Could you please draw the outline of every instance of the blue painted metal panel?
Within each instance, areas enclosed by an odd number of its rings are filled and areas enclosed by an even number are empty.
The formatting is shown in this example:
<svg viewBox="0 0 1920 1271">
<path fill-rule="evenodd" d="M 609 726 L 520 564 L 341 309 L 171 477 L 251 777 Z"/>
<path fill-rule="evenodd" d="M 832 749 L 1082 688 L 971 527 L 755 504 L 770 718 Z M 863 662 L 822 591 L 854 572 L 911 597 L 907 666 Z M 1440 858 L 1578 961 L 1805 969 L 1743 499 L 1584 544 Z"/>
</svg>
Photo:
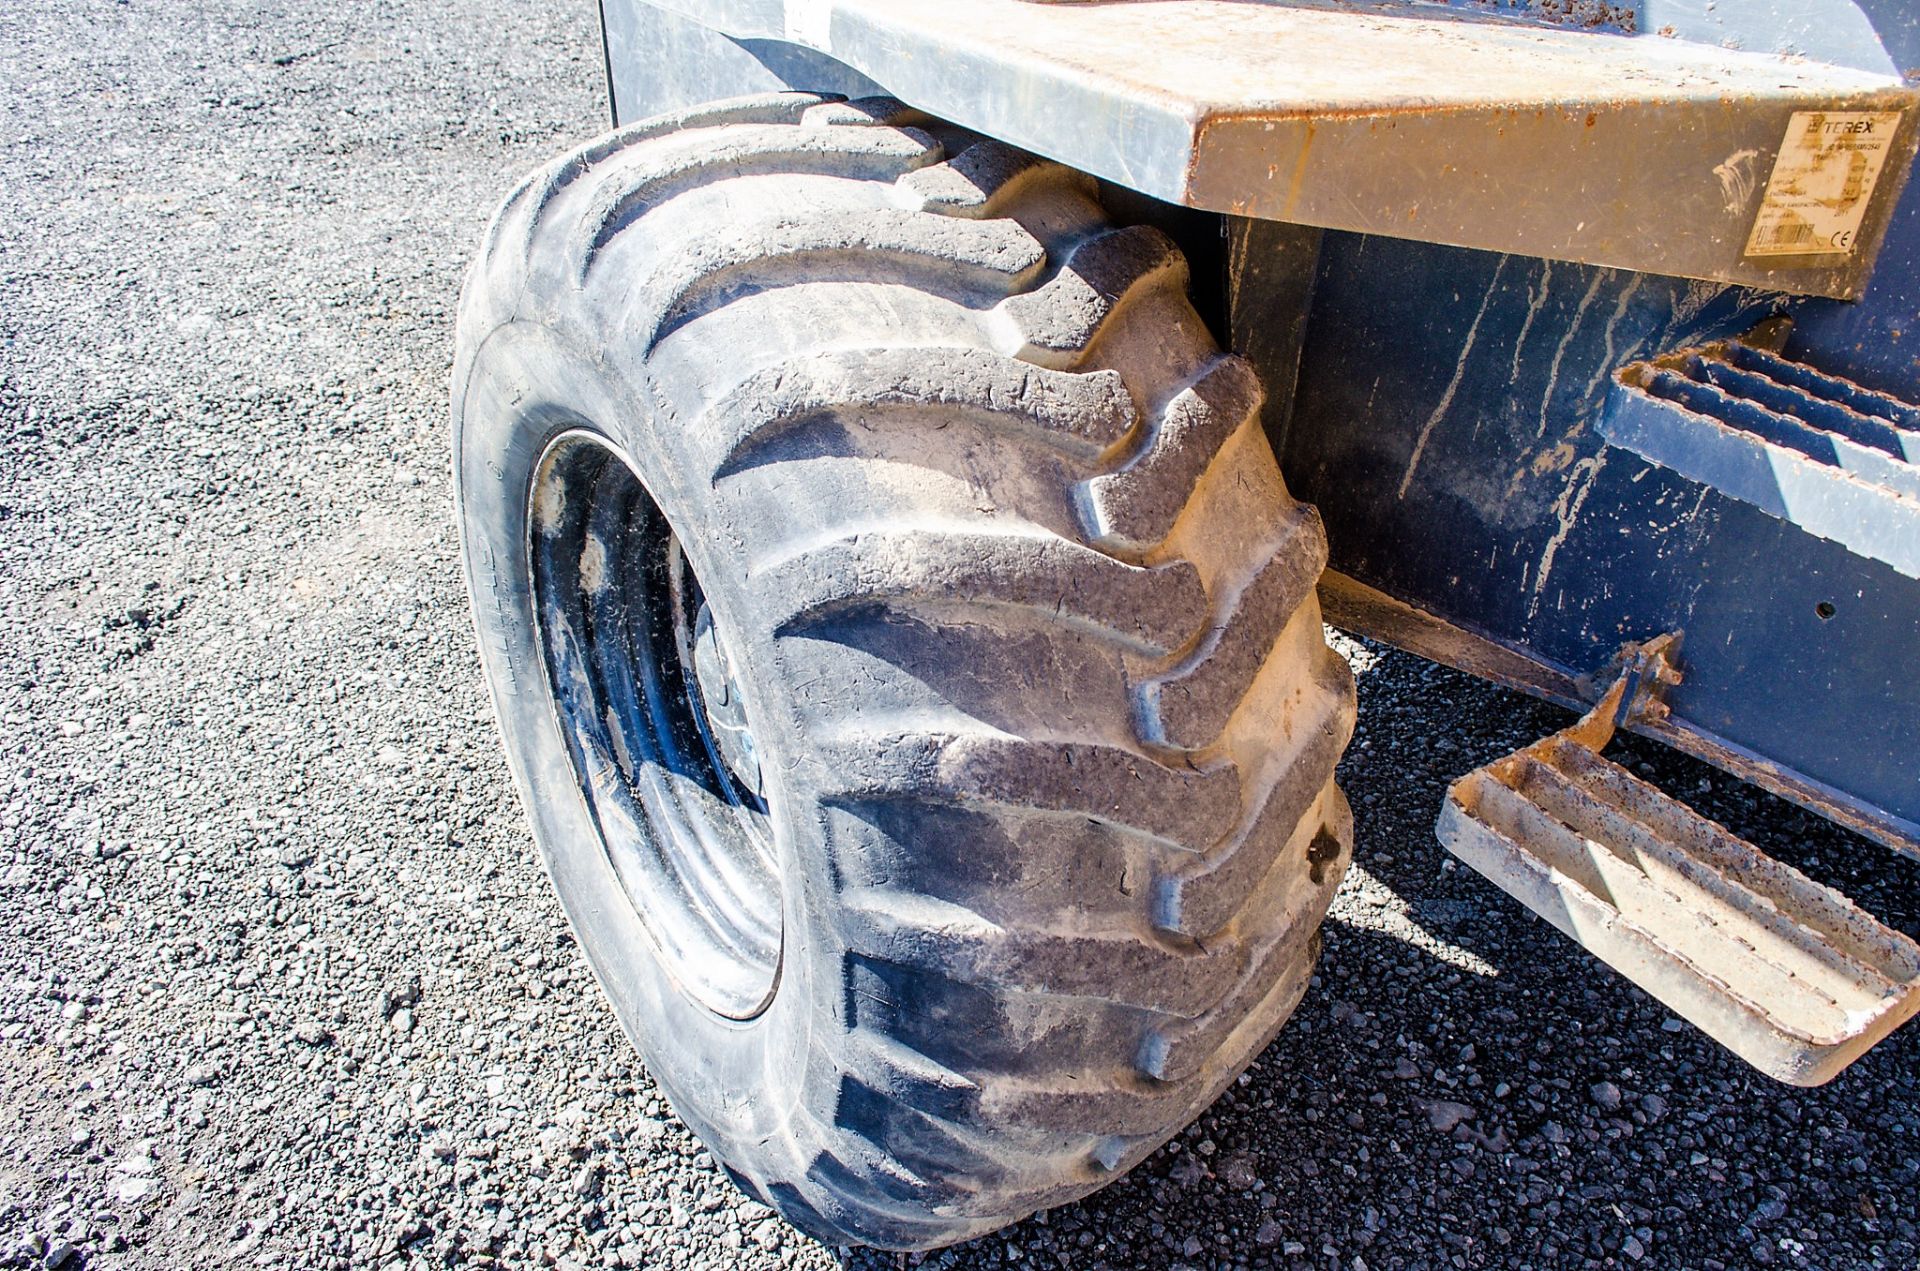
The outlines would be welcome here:
<svg viewBox="0 0 1920 1271">
<path fill-rule="evenodd" d="M 1618 367 L 1677 349 L 1731 338 L 1796 305 L 1784 297 L 1643 275 L 1341 234 L 1327 234 L 1282 459 L 1290 483 L 1326 517 L 1334 568 L 1436 615 L 1480 631 L 1575 675 L 1599 669 L 1624 643 L 1682 629 L 1687 680 L 1670 698 L 1676 718 L 1841 792 L 1849 801 L 1910 828 L 1920 820 L 1920 680 L 1906 664 L 1920 638 L 1920 581 L 1608 442 L 1597 427 Z"/>
<path fill-rule="evenodd" d="M 1920 636 L 1920 584 L 1883 558 L 1901 555 L 1913 418 L 1818 373 L 1834 373 L 1909 402 L 1920 400 L 1920 183 L 1907 184 L 1875 272 L 1859 303 L 1807 300 L 1663 278 L 1340 234 L 1326 235 L 1290 419 L 1274 429 L 1290 483 L 1322 507 L 1336 570 L 1573 676 L 1599 669 L 1623 643 L 1684 630 L 1687 679 L 1670 697 L 1676 721 L 1815 783 L 1894 839 L 1920 843 L 1920 678 L 1908 669 Z M 1920 10 L 1908 0 L 1858 0 L 1861 23 L 1801 21 L 1811 9 L 1783 3 L 1701 5 L 1695 0 L 1642 0 L 1641 29 L 1801 51 L 1920 78 Z M 1598 428 L 1618 367 L 1733 336 L 1779 314 L 1795 320 L 1785 353 L 1810 369 L 1797 381 L 1792 363 L 1769 363 L 1759 384 L 1737 364 L 1665 389 L 1669 408 L 1616 416 L 1617 447 Z M 1771 461 L 1784 452 L 1814 466 L 1849 465 L 1890 486 L 1826 539 L 1797 524 Z M 1767 471 L 1735 461 L 1742 436 L 1769 458 Z"/>
</svg>

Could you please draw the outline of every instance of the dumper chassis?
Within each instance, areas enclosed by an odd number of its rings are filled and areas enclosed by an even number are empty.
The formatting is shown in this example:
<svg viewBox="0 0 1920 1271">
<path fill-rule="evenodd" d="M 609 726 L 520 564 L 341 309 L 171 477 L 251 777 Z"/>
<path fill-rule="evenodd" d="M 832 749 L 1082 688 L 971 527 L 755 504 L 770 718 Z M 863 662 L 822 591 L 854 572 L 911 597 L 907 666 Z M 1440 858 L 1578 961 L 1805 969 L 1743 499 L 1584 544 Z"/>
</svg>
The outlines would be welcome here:
<svg viewBox="0 0 1920 1271">
<path fill-rule="evenodd" d="M 1781 1081 L 1824 1082 L 1920 1008 L 1920 946 L 1603 758 L 1617 728 L 1653 735 L 1896 850 L 1920 855 L 1920 682 L 1900 667 L 1920 624 L 1920 364 L 1902 342 L 1919 330 L 1920 198 L 1910 193 L 1920 22 L 1891 2 L 1373 5 L 867 0 L 604 0 L 602 18 L 615 129 L 529 176 L 494 217 L 462 298 L 453 394 L 457 503 L 481 649 L 509 757 L 552 878 L 615 1011 L 679 1113 L 744 1187 L 823 1240 L 914 1250 L 974 1236 L 1103 1186 L 1195 1118 L 1267 1044 L 1308 988 L 1322 919 L 1352 854 L 1354 820 L 1332 773 L 1355 724 L 1352 676 L 1321 633 L 1326 620 L 1588 712 L 1580 724 L 1455 782 L 1437 826 L 1446 846 L 1691 1022 Z"/>
</svg>

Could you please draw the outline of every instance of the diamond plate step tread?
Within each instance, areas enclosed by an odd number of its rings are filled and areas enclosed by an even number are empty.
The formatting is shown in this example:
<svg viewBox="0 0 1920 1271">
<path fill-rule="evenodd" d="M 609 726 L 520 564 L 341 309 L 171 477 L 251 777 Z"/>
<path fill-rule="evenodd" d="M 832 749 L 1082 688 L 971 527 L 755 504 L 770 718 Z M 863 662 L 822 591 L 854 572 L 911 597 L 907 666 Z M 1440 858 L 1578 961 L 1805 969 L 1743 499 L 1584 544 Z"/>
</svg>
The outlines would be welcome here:
<svg viewBox="0 0 1920 1271">
<path fill-rule="evenodd" d="M 1720 342 L 1631 364 L 1617 371 L 1598 430 L 1609 443 L 1912 577 L 1920 579 L 1920 408 L 1745 343 Z"/>
<path fill-rule="evenodd" d="M 1616 691 L 1586 721 L 1467 774 L 1452 784 L 1436 830 L 1447 849 L 1660 1001 L 1769 1076 L 1797 1086 L 1822 1085 L 1920 1009 L 1920 945 L 1879 922 L 1839 893 L 1775 859 L 1596 753 L 1612 731 L 1609 723 L 1595 736 L 1594 719 L 1620 702 Z"/>
</svg>

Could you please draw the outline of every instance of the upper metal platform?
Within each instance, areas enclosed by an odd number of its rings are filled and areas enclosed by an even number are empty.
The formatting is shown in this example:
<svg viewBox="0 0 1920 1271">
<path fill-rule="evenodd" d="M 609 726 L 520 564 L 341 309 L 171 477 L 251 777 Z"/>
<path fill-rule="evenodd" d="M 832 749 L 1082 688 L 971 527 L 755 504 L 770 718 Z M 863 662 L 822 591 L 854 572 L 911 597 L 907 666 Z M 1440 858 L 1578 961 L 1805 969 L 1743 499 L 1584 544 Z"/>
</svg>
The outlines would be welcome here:
<svg viewBox="0 0 1920 1271">
<path fill-rule="evenodd" d="M 1240 215 L 1824 296 L 1857 296 L 1914 155 L 1918 94 L 1895 74 L 1866 19 L 1848 0 L 1810 0 L 1793 6 L 1800 38 L 1785 43 L 1851 61 L 1848 67 L 1795 54 L 1743 51 L 1661 34 L 1577 28 L 1435 4 L 1351 3 L 1337 7 L 1258 0 L 1130 0 L 1121 3 L 1037 4 L 1014 0 L 645 0 L 739 41 L 777 41 L 822 52 L 925 110 L 1166 201 Z M 1839 192 L 1862 203 L 1846 247 L 1823 253 L 1749 255 L 1772 186 L 1776 161 L 1810 125 L 1807 112 L 1873 114 L 1881 134 L 1869 179 Z M 1627 5 L 1598 7 L 1631 24 L 1642 11 Z M 1740 0 L 1725 0 L 1700 12 L 1741 9 Z"/>
</svg>

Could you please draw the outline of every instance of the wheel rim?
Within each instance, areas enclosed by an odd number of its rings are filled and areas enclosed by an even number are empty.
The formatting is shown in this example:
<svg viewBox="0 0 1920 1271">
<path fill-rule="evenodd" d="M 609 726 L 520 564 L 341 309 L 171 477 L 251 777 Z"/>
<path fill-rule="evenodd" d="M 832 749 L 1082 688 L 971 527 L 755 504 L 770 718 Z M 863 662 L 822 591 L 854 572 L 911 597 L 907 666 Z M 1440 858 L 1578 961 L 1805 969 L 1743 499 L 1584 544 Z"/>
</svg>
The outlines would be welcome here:
<svg viewBox="0 0 1920 1271">
<path fill-rule="evenodd" d="M 736 656 L 673 529 L 624 456 L 593 435 L 573 431 L 553 440 L 538 462 L 529 495 L 529 550 L 539 644 L 578 786 L 593 814 L 603 852 L 675 979 L 689 994 L 722 1016 L 746 1020 L 764 1009 L 777 983 L 782 933 L 781 895 L 770 809 Z"/>
</svg>

